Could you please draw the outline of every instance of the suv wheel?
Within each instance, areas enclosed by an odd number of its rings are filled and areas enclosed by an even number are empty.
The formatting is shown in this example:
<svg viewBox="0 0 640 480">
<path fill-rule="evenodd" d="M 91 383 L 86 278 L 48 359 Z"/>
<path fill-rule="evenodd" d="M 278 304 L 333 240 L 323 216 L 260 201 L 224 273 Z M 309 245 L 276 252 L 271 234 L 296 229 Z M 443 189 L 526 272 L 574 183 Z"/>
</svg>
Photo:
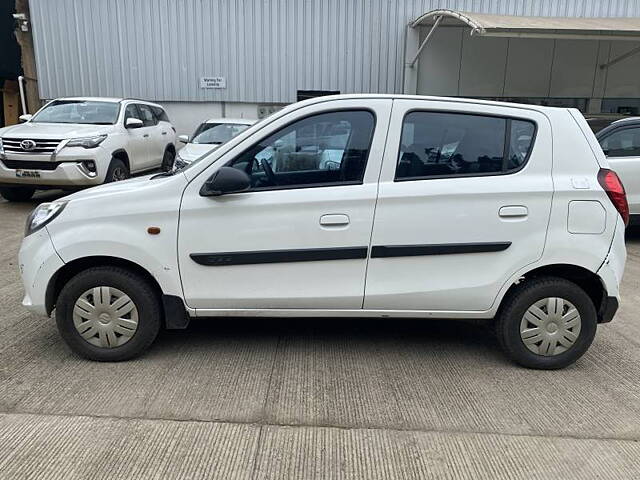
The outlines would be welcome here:
<svg viewBox="0 0 640 480">
<path fill-rule="evenodd" d="M 523 282 L 506 300 L 497 319 L 496 330 L 498 340 L 506 354 L 514 361 L 525 367 L 540 369 L 556 369 L 563 368 L 573 363 L 583 355 L 592 343 L 597 327 L 597 319 L 596 310 L 590 298 L 578 285 L 564 279 L 553 277 L 543 277 Z"/>
<path fill-rule="evenodd" d="M 35 192 L 35 187 L 26 187 L 22 186 L 20 187 L 6 187 L 0 188 L 0 195 L 7 200 L 11 202 L 17 202 L 26 201 L 32 198 L 32 197 Z"/>
<path fill-rule="evenodd" d="M 176 154 L 171 150 L 170 149 L 166 149 L 164 153 L 162 162 L 161 166 L 161 170 L 164 172 L 169 172 L 173 167 Z"/>
<path fill-rule="evenodd" d="M 56 321 L 60 334 L 71 349 L 76 353 L 88 359 L 100 361 L 120 361 L 130 359 L 141 354 L 154 342 L 161 325 L 161 307 L 157 294 L 145 279 L 128 270 L 117 267 L 94 267 L 79 273 L 66 284 L 59 295 L 56 307 Z"/>
<path fill-rule="evenodd" d="M 105 183 L 109 183 L 124 180 L 130 177 L 130 173 L 129 170 L 122 160 L 116 158 L 112 158 L 110 165 L 105 178 Z"/>
</svg>

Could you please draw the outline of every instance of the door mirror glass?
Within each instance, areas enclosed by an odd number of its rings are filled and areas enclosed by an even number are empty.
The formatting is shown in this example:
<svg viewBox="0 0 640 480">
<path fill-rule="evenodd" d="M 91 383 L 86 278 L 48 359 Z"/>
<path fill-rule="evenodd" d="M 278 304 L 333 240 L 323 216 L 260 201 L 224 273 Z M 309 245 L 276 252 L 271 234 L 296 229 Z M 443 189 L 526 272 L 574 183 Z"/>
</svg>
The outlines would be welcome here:
<svg viewBox="0 0 640 480">
<path fill-rule="evenodd" d="M 30 120 L 34 116 L 30 114 L 24 114 L 19 116 L 19 120 L 22 122 L 26 122 Z"/>
<path fill-rule="evenodd" d="M 186 144 L 189 143 L 189 136 L 187 135 L 179 135 L 178 138 L 179 142 Z"/>
<path fill-rule="evenodd" d="M 250 186 L 250 178 L 246 172 L 235 168 L 223 166 L 217 171 L 211 177 L 200 189 L 200 196 L 218 196 L 231 193 L 236 193 L 249 190 Z"/>
<path fill-rule="evenodd" d="M 143 121 L 139 119 L 135 118 L 127 118 L 126 122 L 125 123 L 125 128 L 129 129 L 133 129 L 142 127 L 143 125 Z"/>
</svg>

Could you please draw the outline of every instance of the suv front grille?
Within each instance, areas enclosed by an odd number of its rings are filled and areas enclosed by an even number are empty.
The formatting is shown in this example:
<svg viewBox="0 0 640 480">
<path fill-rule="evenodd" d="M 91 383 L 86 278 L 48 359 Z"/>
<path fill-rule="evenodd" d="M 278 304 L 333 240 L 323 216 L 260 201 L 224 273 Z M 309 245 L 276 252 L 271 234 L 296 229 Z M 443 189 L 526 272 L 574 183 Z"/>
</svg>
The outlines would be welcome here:
<svg viewBox="0 0 640 480">
<path fill-rule="evenodd" d="M 54 139 L 39 139 L 17 138 L 2 138 L 3 146 L 6 153 L 21 153 L 44 154 L 52 154 L 56 149 L 62 140 Z M 26 140 L 30 140 L 35 143 L 35 147 L 26 149 L 22 146 L 22 142 Z"/>
<path fill-rule="evenodd" d="M 57 169 L 59 162 L 30 161 L 16 160 L 11 160 L 5 159 L 1 161 L 7 168 L 12 169 L 37 170 L 47 170 L 51 171 Z"/>
</svg>

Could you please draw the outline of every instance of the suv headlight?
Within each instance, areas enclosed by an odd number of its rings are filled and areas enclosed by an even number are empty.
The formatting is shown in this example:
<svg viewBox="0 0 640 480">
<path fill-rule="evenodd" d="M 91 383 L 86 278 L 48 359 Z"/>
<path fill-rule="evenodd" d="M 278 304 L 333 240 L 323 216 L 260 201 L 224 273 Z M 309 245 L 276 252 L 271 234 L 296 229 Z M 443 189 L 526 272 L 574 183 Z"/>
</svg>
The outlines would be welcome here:
<svg viewBox="0 0 640 480">
<path fill-rule="evenodd" d="M 0 138 L 0 154 L 3 154 L 4 153 L 3 142 L 2 143 L 2 138 Z"/>
<path fill-rule="evenodd" d="M 54 201 L 56 202 L 43 203 L 36 207 L 27 218 L 25 229 L 25 237 L 37 231 L 45 226 L 61 213 L 68 201 Z"/>
<path fill-rule="evenodd" d="M 95 148 L 103 142 L 107 137 L 106 133 L 105 135 L 100 135 L 92 137 L 80 138 L 72 139 L 67 142 L 65 146 L 70 147 L 82 147 L 88 149 Z"/>
</svg>

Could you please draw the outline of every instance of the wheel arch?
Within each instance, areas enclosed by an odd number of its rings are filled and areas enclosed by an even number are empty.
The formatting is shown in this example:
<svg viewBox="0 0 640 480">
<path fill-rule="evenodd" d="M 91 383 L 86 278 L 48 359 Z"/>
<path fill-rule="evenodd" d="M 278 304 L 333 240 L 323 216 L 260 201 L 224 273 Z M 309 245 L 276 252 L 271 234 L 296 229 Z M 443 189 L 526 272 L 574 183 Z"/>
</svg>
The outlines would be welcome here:
<svg viewBox="0 0 640 480">
<path fill-rule="evenodd" d="M 168 328 L 186 328 L 189 322 L 189 318 L 183 301 L 180 297 L 165 294 L 156 278 L 146 269 L 135 262 L 121 258 L 108 256 L 89 256 L 75 259 L 65 264 L 53 275 L 48 284 L 45 295 L 45 305 L 48 316 L 53 311 L 60 293 L 68 281 L 80 272 L 89 268 L 105 266 L 121 267 L 134 272 L 149 282 L 152 287 L 157 293 L 162 302 L 163 324 Z"/>
<path fill-rule="evenodd" d="M 513 292 L 517 285 L 528 280 L 547 276 L 561 278 L 573 282 L 585 291 L 592 301 L 598 313 L 598 318 L 601 322 L 601 316 L 603 311 L 606 307 L 607 293 L 606 289 L 600 277 L 595 273 L 581 266 L 570 264 L 550 264 L 537 267 L 519 276 L 518 281 L 511 284 L 503 296 L 498 310 L 498 314 L 507 300 Z"/>
<path fill-rule="evenodd" d="M 122 161 L 126 166 L 129 171 L 131 171 L 131 168 L 128 154 L 125 149 L 120 148 L 112 152 L 112 158 L 116 158 Z"/>
</svg>

